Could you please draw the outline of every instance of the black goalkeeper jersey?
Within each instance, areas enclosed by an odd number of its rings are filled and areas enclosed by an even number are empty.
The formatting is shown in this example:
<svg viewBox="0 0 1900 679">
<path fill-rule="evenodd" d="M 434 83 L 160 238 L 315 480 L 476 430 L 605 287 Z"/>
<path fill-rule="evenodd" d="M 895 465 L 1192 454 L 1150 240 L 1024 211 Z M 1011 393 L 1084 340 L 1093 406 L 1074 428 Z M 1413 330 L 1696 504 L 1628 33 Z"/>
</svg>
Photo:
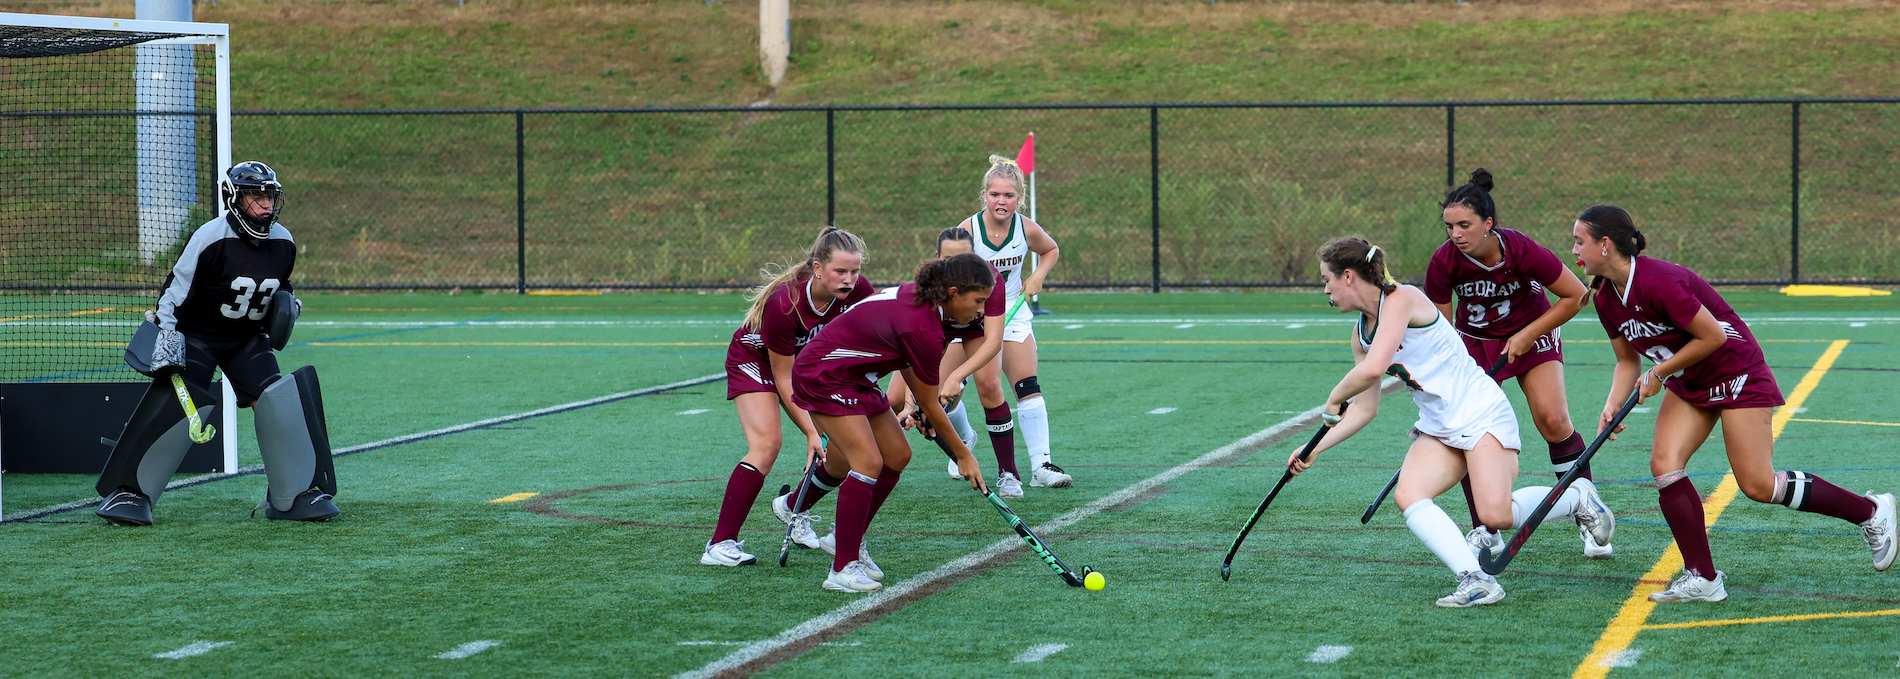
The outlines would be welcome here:
<svg viewBox="0 0 1900 679">
<path fill-rule="evenodd" d="M 215 219 L 196 229 L 168 278 L 157 306 L 158 323 L 162 328 L 177 330 L 188 338 L 212 341 L 240 340 L 260 333 L 272 294 L 279 290 L 292 290 L 289 280 L 295 265 L 296 247 L 289 232 L 280 224 L 273 224 L 268 238 L 260 242 L 243 237 L 233 227 L 226 216 Z"/>
</svg>

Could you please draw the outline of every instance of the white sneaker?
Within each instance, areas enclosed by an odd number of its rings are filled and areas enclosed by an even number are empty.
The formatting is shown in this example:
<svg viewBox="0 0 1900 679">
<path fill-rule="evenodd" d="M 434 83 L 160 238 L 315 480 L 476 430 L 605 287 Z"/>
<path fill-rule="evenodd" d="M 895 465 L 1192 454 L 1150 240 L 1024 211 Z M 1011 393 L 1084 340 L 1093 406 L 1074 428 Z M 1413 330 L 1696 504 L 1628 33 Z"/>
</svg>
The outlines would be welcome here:
<svg viewBox="0 0 1900 679">
<path fill-rule="evenodd" d="M 1591 480 L 1579 477 L 1571 486 L 1580 490 L 1581 496 L 1572 515 L 1579 528 L 1586 558 L 1608 558 L 1613 556 L 1612 539 L 1615 525 L 1614 514 L 1603 503 Z"/>
<path fill-rule="evenodd" d="M 996 486 L 996 491 L 999 496 L 1006 499 L 1021 498 L 1024 494 L 1021 482 L 1013 472 L 1002 472 L 999 476 Z"/>
<path fill-rule="evenodd" d="M 861 562 L 853 561 L 845 566 L 842 570 L 829 573 L 822 585 L 825 589 L 858 593 L 874 591 L 881 588 L 881 584 L 876 580 L 869 578 Z"/>
<path fill-rule="evenodd" d="M 743 551 L 743 541 L 726 540 L 715 544 L 709 541 L 700 561 L 703 565 L 725 566 L 732 567 L 756 564 L 757 560 L 755 556 Z"/>
<path fill-rule="evenodd" d="M 790 534 L 792 542 L 803 548 L 814 549 L 819 547 L 819 538 L 811 527 L 811 523 L 816 519 L 810 512 L 795 515 L 791 524 L 791 530 Z"/>
<path fill-rule="evenodd" d="M 1057 488 L 1070 487 L 1073 478 L 1051 462 L 1046 462 L 1036 468 L 1032 473 L 1031 485 L 1037 487 L 1053 487 Z"/>
<path fill-rule="evenodd" d="M 868 553 L 868 540 L 861 540 L 858 563 L 862 566 L 866 575 L 874 580 L 881 581 L 884 575 L 880 568 L 873 561 Z M 819 540 L 819 548 L 823 549 L 828 555 L 836 556 L 836 537 L 835 530 Z"/>
<path fill-rule="evenodd" d="M 948 462 L 947 470 L 949 477 L 952 479 L 962 480 L 963 478 L 958 467 L 956 460 L 952 459 Z"/>
<path fill-rule="evenodd" d="M 1493 577 L 1477 571 L 1467 571 L 1459 574 L 1459 585 L 1454 592 L 1436 601 L 1437 607 L 1458 608 L 1492 604 L 1505 598 L 1505 592 L 1500 583 Z"/>
<path fill-rule="evenodd" d="M 1682 576 L 1678 577 L 1666 590 L 1648 595 L 1649 600 L 1656 602 L 1670 602 L 1697 601 L 1718 602 L 1727 599 L 1724 584 L 1724 573 L 1717 570 L 1717 577 L 1712 580 L 1705 579 L 1686 570 Z"/>
<path fill-rule="evenodd" d="M 835 556 L 836 552 L 836 537 L 835 528 L 820 540 L 819 548 L 829 555 Z"/>
<path fill-rule="evenodd" d="M 1888 493 L 1874 494 L 1870 490 L 1865 496 L 1876 503 L 1875 514 L 1866 522 L 1861 524 L 1863 535 L 1872 551 L 1875 571 L 1884 571 L 1894 563 L 1896 554 L 1895 534 L 1896 526 L 1896 508 L 1895 495 Z"/>
<path fill-rule="evenodd" d="M 789 524 L 793 521 L 795 514 L 789 503 L 794 499 L 794 493 L 789 493 L 777 496 L 772 500 L 771 505 L 773 511 L 775 515 L 782 523 Z"/>
<path fill-rule="evenodd" d="M 1500 532 L 1495 532 L 1484 526 L 1477 526 L 1467 533 L 1466 541 L 1474 556 L 1481 556 L 1484 548 L 1489 547 L 1494 558 L 1499 556 L 1503 553 L 1505 544 Z"/>
</svg>

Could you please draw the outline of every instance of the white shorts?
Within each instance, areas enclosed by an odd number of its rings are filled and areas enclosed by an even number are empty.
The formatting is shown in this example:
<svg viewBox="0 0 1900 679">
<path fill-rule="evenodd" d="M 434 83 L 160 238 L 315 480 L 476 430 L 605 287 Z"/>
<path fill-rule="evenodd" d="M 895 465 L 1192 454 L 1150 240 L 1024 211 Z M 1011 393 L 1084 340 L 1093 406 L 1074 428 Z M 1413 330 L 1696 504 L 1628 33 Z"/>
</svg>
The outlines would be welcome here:
<svg viewBox="0 0 1900 679">
<path fill-rule="evenodd" d="M 1009 342 L 1023 343 L 1033 337 L 1032 323 L 1034 314 L 1026 303 L 1007 324 L 1004 329 L 1004 341 Z"/>
<path fill-rule="evenodd" d="M 1408 433 L 1408 437 L 1415 440 L 1422 436 L 1429 436 L 1455 449 L 1466 451 L 1474 450 L 1487 432 L 1499 441 L 1503 448 L 1514 452 L 1521 451 L 1521 441 L 1514 411 L 1508 407 L 1494 410 L 1494 415 L 1490 418 L 1458 431 L 1443 435 L 1430 435 L 1418 428 L 1427 423 L 1419 421 Z"/>
</svg>

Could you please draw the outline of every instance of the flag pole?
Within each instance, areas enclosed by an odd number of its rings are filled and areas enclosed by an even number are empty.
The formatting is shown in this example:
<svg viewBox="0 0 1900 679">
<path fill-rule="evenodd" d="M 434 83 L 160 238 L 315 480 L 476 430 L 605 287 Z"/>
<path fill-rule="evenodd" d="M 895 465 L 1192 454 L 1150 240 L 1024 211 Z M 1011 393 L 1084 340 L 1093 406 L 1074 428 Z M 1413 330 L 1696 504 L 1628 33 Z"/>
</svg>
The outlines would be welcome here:
<svg viewBox="0 0 1900 679">
<path fill-rule="evenodd" d="M 1034 164 L 1028 175 L 1029 210 L 1031 221 L 1037 221 L 1037 210 L 1035 177 Z M 1043 309 L 1039 305 L 1039 294 L 1030 297 L 1030 307 L 1032 315 L 1044 315 L 1054 313 Z M 1039 267 L 1039 255 L 1032 250 L 1030 254 L 1030 267 L 1032 271 Z M 1033 145 L 1034 135 L 1032 130 L 1029 134 L 1029 143 Z"/>
</svg>

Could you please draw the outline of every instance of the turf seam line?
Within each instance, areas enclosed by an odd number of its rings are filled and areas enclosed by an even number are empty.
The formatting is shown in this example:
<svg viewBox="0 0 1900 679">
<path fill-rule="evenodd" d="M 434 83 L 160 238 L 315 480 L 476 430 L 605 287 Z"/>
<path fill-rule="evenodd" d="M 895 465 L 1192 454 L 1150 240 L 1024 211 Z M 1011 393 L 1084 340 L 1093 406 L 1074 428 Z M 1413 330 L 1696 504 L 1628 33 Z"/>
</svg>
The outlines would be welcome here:
<svg viewBox="0 0 1900 679">
<path fill-rule="evenodd" d="M 622 392 L 580 401 L 423 432 L 411 434 L 340 449 L 333 452 L 333 457 L 342 457 L 468 431 L 496 426 L 548 415 L 558 414 L 641 396 L 694 386 L 723 379 L 726 375 L 722 372 L 658 386 Z M 98 498 L 83 498 L 78 500 L 28 511 L 0 518 L 0 524 L 24 521 L 97 505 Z M 227 474 L 209 474 L 173 481 L 165 486 L 168 491 L 261 473 L 265 468 L 260 464 L 246 466 Z"/>
<path fill-rule="evenodd" d="M 702 667 L 675 675 L 673 679 L 704 679 L 717 676 L 743 677 L 763 672 L 822 643 L 908 605 L 911 593 L 928 589 L 942 581 L 955 580 L 968 571 L 1019 550 L 1027 551 L 1023 541 L 1011 534 L 979 550 L 855 600 L 828 613 L 804 621 L 768 639 L 752 643 Z M 1316 407 L 1089 503 L 1032 528 L 1037 535 L 1046 536 L 1135 497 L 1195 469 L 1207 467 L 1234 456 L 1254 452 L 1288 439 L 1298 428 L 1317 422 L 1323 409 Z M 1386 378 L 1380 386 L 1381 397 L 1401 384 L 1396 379 Z"/>
</svg>

